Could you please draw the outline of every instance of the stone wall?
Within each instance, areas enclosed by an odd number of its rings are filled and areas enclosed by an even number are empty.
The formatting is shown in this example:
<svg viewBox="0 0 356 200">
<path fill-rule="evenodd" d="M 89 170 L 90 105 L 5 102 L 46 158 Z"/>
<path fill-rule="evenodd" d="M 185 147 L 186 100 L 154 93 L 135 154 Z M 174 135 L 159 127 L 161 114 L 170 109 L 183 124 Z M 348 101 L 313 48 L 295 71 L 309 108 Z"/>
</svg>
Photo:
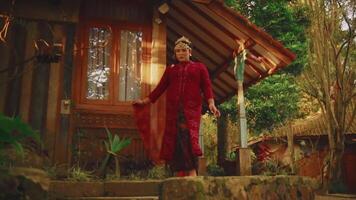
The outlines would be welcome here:
<svg viewBox="0 0 356 200">
<path fill-rule="evenodd" d="M 314 200 L 314 192 L 319 186 L 317 182 L 313 179 L 305 177 L 293 176 L 245 176 L 243 177 L 207 177 L 185 178 L 170 178 L 162 182 L 161 194 L 161 199 L 166 200 L 170 199 L 181 200 L 217 200 L 215 199 L 224 200 L 285 200 Z"/>
</svg>

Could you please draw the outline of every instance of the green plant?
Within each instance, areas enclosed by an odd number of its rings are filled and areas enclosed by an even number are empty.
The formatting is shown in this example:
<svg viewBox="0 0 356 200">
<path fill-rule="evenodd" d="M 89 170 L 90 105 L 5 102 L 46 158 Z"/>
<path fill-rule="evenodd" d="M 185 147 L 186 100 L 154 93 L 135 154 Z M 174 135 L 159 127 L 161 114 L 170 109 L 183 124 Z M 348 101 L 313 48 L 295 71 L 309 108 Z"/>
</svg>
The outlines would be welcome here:
<svg viewBox="0 0 356 200">
<path fill-rule="evenodd" d="M 73 166 L 69 171 L 68 175 L 68 179 L 72 181 L 89 181 L 93 179 L 94 177 L 90 171 L 86 171 L 82 169 L 78 166 Z"/>
<path fill-rule="evenodd" d="M 110 160 L 113 158 L 115 159 L 115 175 L 116 177 L 120 177 L 120 167 L 119 163 L 118 154 L 121 150 L 128 146 L 131 143 L 131 139 L 128 138 L 122 139 L 117 135 L 112 135 L 109 129 L 105 127 L 108 136 L 108 140 L 104 142 L 106 149 L 107 154 L 99 169 L 99 176 L 103 178 L 106 174 L 106 169 Z"/>
<path fill-rule="evenodd" d="M 270 158 L 269 158 L 263 162 L 262 168 L 262 174 L 267 175 L 273 176 L 276 175 L 287 175 L 291 174 L 291 169 L 287 166 L 283 165 L 278 159 Z"/>
<path fill-rule="evenodd" d="M 228 153 L 227 152 L 226 159 L 230 161 L 235 161 L 236 159 L 236 151 L 232 151 Z"/>
<path fill-rule="evenodd" d="M 33 130 L 29 125 L 24 122 L 18 117 L 8 117 L 0 113 L 0 152 L 5 148 L 9 146 L 10 146 L 15 149 L 15 150 L 18 154 L 19 155 L 23 157 L 24 156 L 24 152 L 23 145 L 20 143 L 27 139 L 30 138 L 35 140 L 35 142 L 40 143 L 40 134 L 36 131 Z M 0 165 L 5 165 L 6 160 L 6 156 L 2 153 L 1 152 L 0 158 Z"/>
<path fill-rule="evenodd" d="M 168 177 L 168 173 L 165 167 L 166 166 L 155 166 L 149 170 L 147 176 L 148 179 L 163 179 Z"/>
<path fill-rule="evenodd" d="M 207 167 L 207 173 L 212 176 L 224 176 L 225 174 L 224 169 L 217 165 L 213 164 L 209 165 Z"/>
</svg>

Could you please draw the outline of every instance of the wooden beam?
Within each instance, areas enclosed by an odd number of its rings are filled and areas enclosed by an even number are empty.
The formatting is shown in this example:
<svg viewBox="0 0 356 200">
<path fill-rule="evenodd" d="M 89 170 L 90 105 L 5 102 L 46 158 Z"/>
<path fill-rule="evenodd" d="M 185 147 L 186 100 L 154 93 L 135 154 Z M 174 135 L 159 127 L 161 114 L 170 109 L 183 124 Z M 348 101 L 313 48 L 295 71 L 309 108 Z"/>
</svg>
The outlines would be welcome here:
<svg viewBox="0 0 356 200">
<path fill-rule="evenodd" d="M 212 84 L 222 91 L 225 93 L 223 94 L 229 94 L 229 91 L 224 88 L 218 84 L 216 82 L 215 84 L 213 80 L 212 83 Z"/>
<path fill-rule="evenodd" d="M 216 66 L 219 66 L 219 64 L 204 52 L 199 48 L 193 46 L 193 51 L 197 51 L 200 54 L 207 60 L 208 60 Z M 168 29 L 169 33 L 173 33 L 177 38 L 180 37 L 180 34 L 178 33 L 173 29 L 168 26 L 167 27 L 167 31 Z M 173 45 L 174 43 L 174 41 L 172 40 L 168 37 L 169 43 L 170 41 Z M 193 53 L 194 55 L 194 52 Z"/>
<path fill-rule="evenodd" d="M 183 2 L 191 7 L 194 11 L 195 12 L 207 19 L 208 21 L 219 29 L 221 30 L 227 35 L 231 38 L 235 38 L 239 40 L 241 40 L 241 38 L 237 36 L 237 35 L 230 31 L 224 26 L 218 22 L 212 17 L 207 14 L 200 9 L 193 3 L 189 1 L 181 1 Z"/>
<path fill-rule="evenodd" d="M 212 77 L 215 78 L 217 77 L 230 66 L 230 64 L 235 57 L 233 56 L 234 52 L 232 52 L 232 54 L 223 64 L 219 65 L 223 67 L 218 68 L 214 73 L 213 71 Z M 251 39 L 248 40 L 244 42 L 245 49 L 249 49 L 254 47 L 253 46 L 255 45 L 255 42 Z M 236 51 L 236 55 L 239 55 L 242 51 L 244 49 L 238 48 L 240 49 L 234 50 Z"/>
<path fill-rule="evenodd" d="M 260 67 L 255 66 L 255 64 L 250 61 L 251 60 L 246 59 L 246 64 L 248 65 L 257 72 L 261 75 L 264 75 L 262 74 L 268 73 L 268 71 L 264 71 L 259 68 Z"/>
<path fill-rule="evenodd" d="M 229 8 L 228 8 L 221 3 L 215 1 L 208 5 L 209 9 L 219 16 L 224 19 L 243 32 L 259 44 L 271 52 L 277 57 L 285 63 L 289 64 L 296 58 L 295 54 L 288 50 L 279 42 L 275 40 L 269 35 L 261 29 L 247 20 L 246 18 Z"/>
<path fill-rule="evenodd" d="M 223 42 L 221 38 L 219 38 L 209 30 L 200 22 L 198 21 L 193 17 L 184 11 L 179 8 L 180 7 L 173 5 L 175 4 L 171 4 L 171 7 L 178 11 L 180 15 L 184 16 L 187 19 L 193 24 L 200 29 L 210 37 L 216 41 L 217 41 L 217 43 L 226 49 L 230 51 L 231 51 L 235 50 L 229 46 L 224 42 Z M 217 48 L 216 46 L 215 48 Z"/>
<path fill-rule="evenodd" d="M 226 55 L 225 55 L 208 42 L 205 41 L 198 35 L 183 24 L 171 16 L 168 16 L 168 22 L 167 22 L 169 25 L 174 25 L 178 32 L 179 32 L 179 27 L 182 29 L 180 30 L 184 32 L 187 34 L 182 33 L 182 35 L 184 35 L 190 39 L 193 43 L 195 45 L 199 45 L 199 43 L 200 43 L 207 47 L 206 50 L 206 51 L 210 51 L 215 55 L 221 59 L 224 60 L 226 59 Z M 172 23 L 173 21 L 173 24 Z"/>
<path fill-rule="evenodd" d="M 193 2 L 198 3 L 207 4 L 211 3 L 212 0 L 192 0 Z"/>
</svg>

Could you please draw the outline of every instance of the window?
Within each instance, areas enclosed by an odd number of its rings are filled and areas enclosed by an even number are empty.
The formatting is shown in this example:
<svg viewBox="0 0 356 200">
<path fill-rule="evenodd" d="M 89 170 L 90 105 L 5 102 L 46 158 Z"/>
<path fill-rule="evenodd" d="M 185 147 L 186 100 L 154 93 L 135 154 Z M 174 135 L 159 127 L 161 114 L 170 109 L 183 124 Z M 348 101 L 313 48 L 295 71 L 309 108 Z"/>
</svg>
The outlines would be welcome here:
<svg viewBox="0 0 356 200">
<path fill-rule="evenodd" d="M 142 66 L 141 68 L 142 60 L 142 32 L 134 31 L 122 30 L 120 36 L 121 34 L 120 41 L 120 53 L 119 76 L 119 101 L 125 101 L 132 100 L 136 99 L 140 97 L 141 85 L 141 72 Z"/>
<path fill-rule="evenodd" d="M 141 98 L 145 92 L 143 86 L 143 70 L 149 61 L 145 62 L 143 58 L 146 57 L 147 51 L 147 30 L 138 25 L 102 24 L 92 24 L 86 24 L 82 31 L 82 54 L 80 63 L 81 71 L 79 87 L 81 91 L 79 100 L 81 104 L 91 105 L 121 105 L 136 99 Z"/>
<path fill-rule="evenodd" d="M 111 71 L 110 62 L 112 42 L 112 34 L 110 30 L 111 29 L 94 27 L 89 29 L 89 33 L 87 55 L 87 80 L 86 99 L 98 99 L 100 100 L 109 98 L 109 76 Z"/>
</svg>

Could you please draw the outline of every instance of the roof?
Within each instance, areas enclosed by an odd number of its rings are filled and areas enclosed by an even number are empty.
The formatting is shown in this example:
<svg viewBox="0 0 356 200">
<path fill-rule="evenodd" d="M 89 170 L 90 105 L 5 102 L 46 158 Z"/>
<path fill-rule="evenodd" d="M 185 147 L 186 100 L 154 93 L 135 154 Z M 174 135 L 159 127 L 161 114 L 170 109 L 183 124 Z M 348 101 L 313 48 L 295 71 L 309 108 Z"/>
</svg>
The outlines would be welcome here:
<svg viewBox="0 0 356 200">
<path fill-rule="evenodd" d="M 233 59 L 233 52 L 239 48 L 239 46 L 236 40 L 243 42 L 250 52 L 247 58 L 244 77 L 244 87 L 246 88 L 252 85 L 291 63 L 296 57 L 294 53 L 287 49 L 278 41 L 274 39 L 266 32 L 252 23 L 246 18 L 232 9 L 225 6 L 223 1 L 215 0 L 195 0 L 191 1 L 185 0 L 171 0 L 170 7 L 167 17 L 167 52 L 168 62 L 172 62 L 173 49 L 175 40 L 183 35 L 191 40 L 193 44 L 193 57 L 206 65 L 210 73 L 213 85 L 213 89 L 217 102 L 221 103 L 235 95 L 237 90 L 237 84 L 233 72 L 233 68 L 230 64 Z"/>
<path fill-rule="evenodd" d="M 267 140 L 271 140 L 277 138 L 286 137 L 287 132 L 292 132 L 294 137 L 302 137 L 323 136 L 327 136 L 327 121 L 322 113 L 317 113 L 312 116 L 306 119 L 301 119 L 297 120 L 292 123 L 278 128 L 270 132 L 263 133 L 258 137 L 249 139 L 249 145 L 251 145 L 263 141 Z M 347 135 L 356 135 L 356 120 L 351 121 L 351 112 L 346 115 L 347 119 L 346 121 L 348 125 L 350 122 L 350 127 L 346 134 Z"/>
</svg>

